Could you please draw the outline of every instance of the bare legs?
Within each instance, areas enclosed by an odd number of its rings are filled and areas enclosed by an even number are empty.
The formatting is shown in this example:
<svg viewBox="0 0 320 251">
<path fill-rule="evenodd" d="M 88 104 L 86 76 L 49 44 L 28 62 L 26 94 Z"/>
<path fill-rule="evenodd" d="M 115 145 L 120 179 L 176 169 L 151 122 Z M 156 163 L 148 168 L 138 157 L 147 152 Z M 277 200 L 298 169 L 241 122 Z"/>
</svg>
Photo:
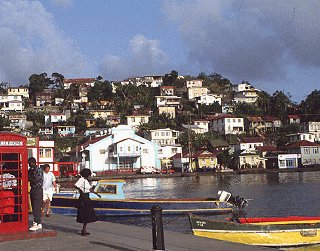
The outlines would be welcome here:
<svg viewBox="0 0 320 251">
<path fill-rule="evenodd" d="M 83 235 L 88 235 L 91 233 L 88 233 L 86 229 L 87 223 L 83 223 L 83 227 L 81 233 Z"/>
<path fill-rule="evenodd" d="M 44 201 L 43 200 L 42 214 L 43 214 L 45 213 L 48 218 L 50 215 L 50 213 L 51 203 L 49 199 L 48 199 Z"/>
</svg>

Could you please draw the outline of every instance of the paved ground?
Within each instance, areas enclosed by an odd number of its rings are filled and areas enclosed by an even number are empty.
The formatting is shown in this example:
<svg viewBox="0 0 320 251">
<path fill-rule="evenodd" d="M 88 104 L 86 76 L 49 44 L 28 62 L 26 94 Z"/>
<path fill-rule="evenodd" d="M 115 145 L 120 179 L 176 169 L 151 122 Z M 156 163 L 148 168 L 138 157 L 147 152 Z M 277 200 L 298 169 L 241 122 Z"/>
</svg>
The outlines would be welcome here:
<svg viewBox="0 0 320 251">
<path fill-rule="evenodd" d="M 58 232 L 56 237 L 37 239 L 14 241 L 0 243 L 0 251 L 22 251 L 26 250 L 30 251 L 37 250 L 45 251 L 46 250 L 79 251 L 100 250 L 131 251 L 152 250 L 152 229 L 107 222 L 97 222 L 88 225 L 88 231 L 92 234 L 83 238 L 80 234 L 81 224 L 75 222 L 75 218 L 69 216 L 53 215 L 49 218 L 43 218 L 43 226 L 48 229 L 52 229 Z M 204 251 L 214 250 L 219 251 L 242 251 L 265 250 L 276 250 L 274 249 L 264 248 L 237 244 L 198 237 L 188 234 L 165 231 L 164 235 L 165 239 L 165 246 L 167 251 L 181 251 L 183 250 Z"/>
</svg>

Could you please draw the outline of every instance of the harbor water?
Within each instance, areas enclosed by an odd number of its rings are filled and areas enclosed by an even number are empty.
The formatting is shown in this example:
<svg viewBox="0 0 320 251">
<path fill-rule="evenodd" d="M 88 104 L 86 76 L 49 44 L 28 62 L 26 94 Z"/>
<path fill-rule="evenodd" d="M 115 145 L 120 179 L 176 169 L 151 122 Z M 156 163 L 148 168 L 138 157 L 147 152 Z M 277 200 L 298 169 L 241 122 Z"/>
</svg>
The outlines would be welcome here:
<svg viewBox="0 0 320 251">
<path fill-rule="evenodd" d="M 289 173 L 240 174 L 232 174 L 208 176 L 175 177 L 167 178 L 154 178 L 132 179 L 128 180 L 124 190 L 127 197 L 132 198 L 200 198 L 217 197 L 218 190 L 224 190 L 230 192 L 235 196 L 239 196 L 248 199 L 248 205 L 245 210 L 248 217 L 292 216 L 298 215 L 303 216 L 320 216 L 320 172 L 291 172 Z M 162 221 L 166 230 L 191 233 L 187 216 L 165 216 Z M 109 217 L 101 220 L 147 227 L 151 226 L 151 222 L 150 217 Z M 312 250 L 320 250 L 320 247 L 315 247 Z M 220 216 L 209 216 L 212 217 L 222 217 Z M 309 250 L 311 249 L 300 249 L 303 250 Z"/>
</svg>

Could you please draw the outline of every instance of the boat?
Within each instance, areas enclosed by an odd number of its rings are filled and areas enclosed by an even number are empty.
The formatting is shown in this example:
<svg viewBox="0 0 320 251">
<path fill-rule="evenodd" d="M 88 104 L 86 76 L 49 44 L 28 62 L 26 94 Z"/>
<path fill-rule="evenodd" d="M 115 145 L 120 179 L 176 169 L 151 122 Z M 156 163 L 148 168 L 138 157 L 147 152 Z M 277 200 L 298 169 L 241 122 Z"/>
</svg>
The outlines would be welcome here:
<svg viewBox="0 0 320 251">
<path fill-rule="evenodd" d="M 155 205 L 162 207 L 162 214 L 186 214 L 190 212 L 197 214 L 223 214 L 232 212 L 233 206 L 230 202 L 222 201 L 215 198 L 188 198 L 168 199 L 164 198 L 158 199 L 135 199 L 125 198 L 123 187 L 126 181 L 122 180 L 99 180 L 93 190 L 101 196 L 101 199 L 95 193 L 90 193 L 90 197 L 92 201 L 97 215 L 108 216 L 123 216 L 128 215 L 132 216 L 147 215 L 151 214 L 150 209 Z M 73 191 L 71 192 L 62 192 L 54 194 L 51 207 L 53 213 L 69 215 L 76 215 L 77 211 L 76 202 L 79 197 L 79 193 Z"/>
<path fill-rule="evenodd" d="M 237 220 L 234 218 L 226 219 L 225 221 L 221 220 L 206 219 L 189 213 L 189 219 L 192 231 L 194 235 L 219 240 L 239 243 L 244 244 L 271 247 L 288 247 L 314 245 L 320 243 L 320 217 L 304 217 L 298 216 L 280 217 L 258 218 L 237 218 Z"/>
</svg>

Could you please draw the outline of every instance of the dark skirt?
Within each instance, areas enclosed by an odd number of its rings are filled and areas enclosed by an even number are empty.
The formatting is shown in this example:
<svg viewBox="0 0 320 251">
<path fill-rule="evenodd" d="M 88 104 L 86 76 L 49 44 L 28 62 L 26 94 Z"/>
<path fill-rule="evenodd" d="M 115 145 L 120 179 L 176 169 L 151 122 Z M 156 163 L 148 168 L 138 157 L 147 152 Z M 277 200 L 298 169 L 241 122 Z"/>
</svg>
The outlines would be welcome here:
<svg viewBox="0 0 320 251">
<path fill-rule="evenodd" d="M 78 200 L 78 204 L 77 209 L 78 207 L 77 213 L 77 217 L 76 221 L 79 223 L 89 223 L 96 222 L 97 220 L 97 219 L 92 202 L 90 199 L 89 194 L 90 193 L 81 193 L 79 198 Z"/>
</svg>

